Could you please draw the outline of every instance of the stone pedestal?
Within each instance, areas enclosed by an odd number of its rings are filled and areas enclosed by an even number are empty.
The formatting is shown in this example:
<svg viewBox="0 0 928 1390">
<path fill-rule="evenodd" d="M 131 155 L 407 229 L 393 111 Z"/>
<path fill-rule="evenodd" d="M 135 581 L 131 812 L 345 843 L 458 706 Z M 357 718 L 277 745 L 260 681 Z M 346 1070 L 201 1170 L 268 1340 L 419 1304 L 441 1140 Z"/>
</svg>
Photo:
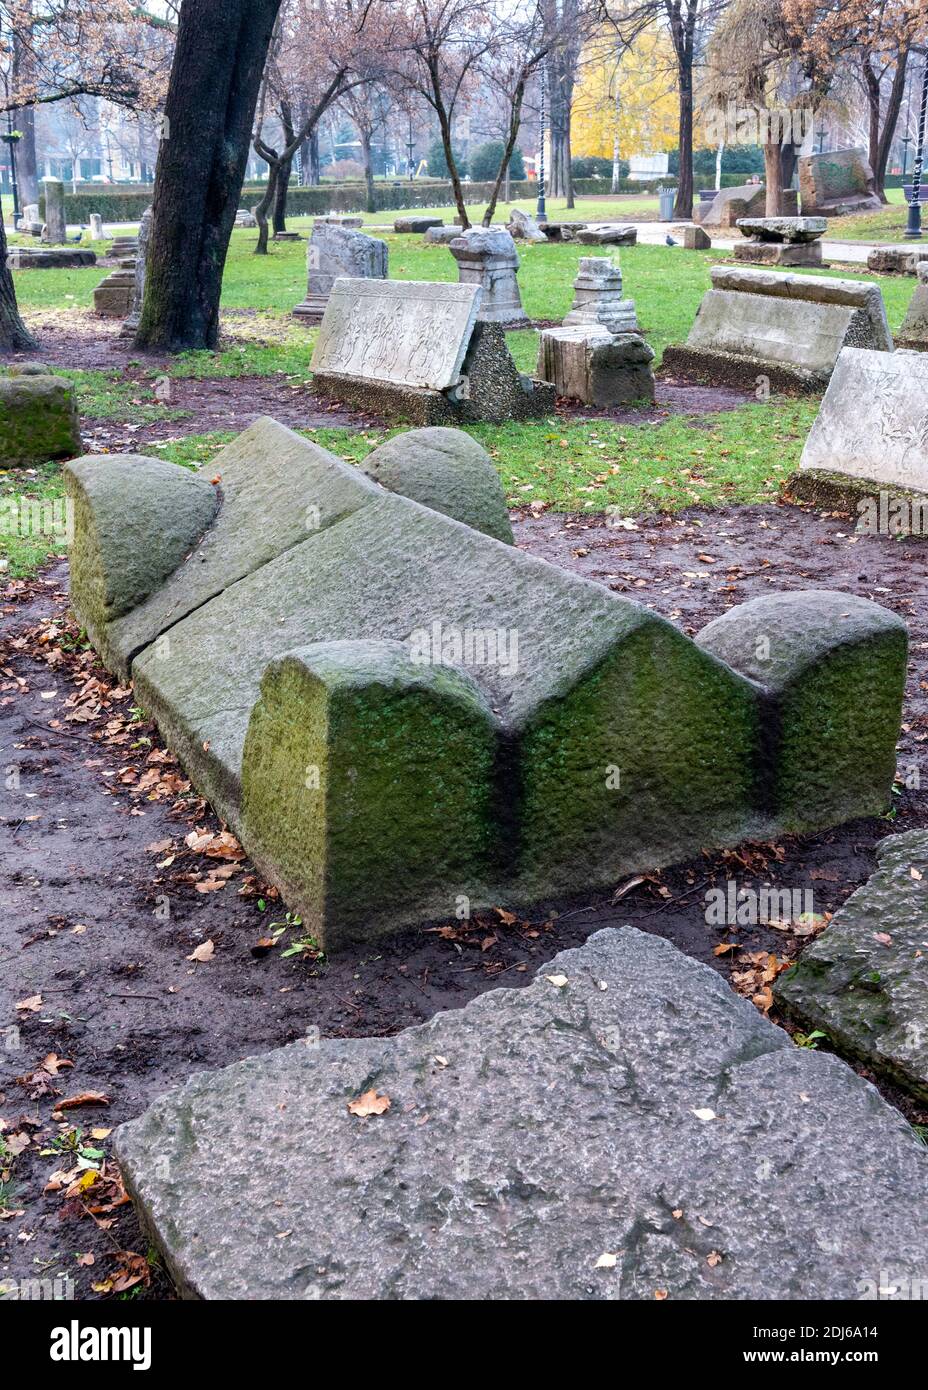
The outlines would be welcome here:
<svg viewBox="0 0 928 1390">
<path fill-rule="evenodd" d="M 143 214 L 140 224 L 137 254 L 132 267 L 133 283 L 128 316 L 122 330 L 123 335 L 134 335 L 139 323 L 143 302 L 148 250 L 150 241 L 153 210 L 150 206 Z"/>
<path fill-rule="evenodd" d="M 639 331 L 634 301 L 622 298 L 622 275 L 620 267 L 607 257 L 590 257 L 579 260 L 578 274 L 574 282 L 574 299 L 572 307 L 564 319 L 564 326 L 583 325 L 601 325 L 613 334 Z"/>
<path fill-rule="evenodd" d="M 449 250 L 458 262 L 460 283 L 480 285 L 482 292 L 477 321 L 527 326 L 529 321 L 522 305 L 516 277 L 520 262 L 515 243 L 507 230 L 472 228 L 449 243 Z"/>
<path fill-rule="evenodd" d="M 388 249 L 386 243 L 345 226 L 342 221 L 333 221 L 327 218 L 315 220 L 307 251 L 308 282 L 306 299 L 294 309 L 294 315 L 312 323 L 321 323 L 334 281 L 340 276 L 356 279 L 386 279 L 388 271 Z"/>
<path fill-rule="evenodd" d="M 135 269 L 121 268 L 112 272 L 94 291 L 94 312 L 102 316 L 126 318 L 130 313 L 135 282 Z"/>
<path fill-rule="evenodd" d="M 66 243 L 66 227 L 64 207 L 64 186 L 62 181 L 53 179 L 45 179 L 43 183 L 46 203 L 44 240 L 51 246 Z"/>
<path fill-rule="evenodd" d="M 104 240 L 103 221 L 102 215 L 94 213 L 90 215 L 90 236 L 92 241 Z"/>
<path fill-rule="evenodd" d="M 601 408 L 607 408 L 640 400 L 654 401 L 653 351 L 638 333 L 613 334 L 603 326 L 575 326 L 544 330 L 540 336 L 537 372 L 539 378 L 553 383 L 558 394 Z"/>
<path fill-rule="evenodd" d="M 822 263 L 822 251 L 820 239 L 826 231 L 828 221 L 821 217 L 801 217 L 784 216 L 772 218 L 741 218 L 736 225 L 747 240 L 734 247 L 734 259 L 752 264 L 820 267 Z"/>
<path fill-rule="evenodd" d="M 696 250 L 707 250 L 712 248 L 712 241 L 708 234 L 699 226 L 685 226 L 683 233 L 683 245 L 685 249 Z"/>
</svg>

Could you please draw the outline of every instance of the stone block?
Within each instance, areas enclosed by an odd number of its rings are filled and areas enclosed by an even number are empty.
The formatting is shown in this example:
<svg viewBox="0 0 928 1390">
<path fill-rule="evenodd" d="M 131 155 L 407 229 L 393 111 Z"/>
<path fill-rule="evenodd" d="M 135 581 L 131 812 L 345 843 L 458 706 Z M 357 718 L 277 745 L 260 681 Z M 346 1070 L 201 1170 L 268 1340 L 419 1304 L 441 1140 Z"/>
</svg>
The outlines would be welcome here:
<svg viewBox="0 0 928 1390">
<path fill-rule="evenodd" d="M 685 249 L 696 250 L 708 250 L 712 248 L 712 243 L 711 239 L 701 226 L 696 225 L 683 228 L 683 245 Z"/>
<path fill-rule="evenodd" d="M 546 232 L 532 215 L 521 211 L 517 208 L 511 208 L 507 230 L 514 239 L 520 239 L 536 243 L 545 243 L 548 239 Z"/>
<path fill-rule="evenodd" d="M 906 674 L 907 630 L 903 620 L 885 608 L 851 595 L 818 590 L 766 596 L 735 607 L 700 631 L 695 642 L 766 692 L 765 808 L 776 824 L 790 833 L 805 833 L 861 815 L 881 815 L 889 808 L 895 769 L 894 736 L 899 726 Z"/>
<path fill-rule="evenodd" d="M 394 224 L 394 233 L 401 234 L 422 234 L 434 227 L 441 227 L 444 219 L 424 216 L 406 216 L 395 219 Z"/>
<path fill-rule="evenodd" d="M 867 259 L 868 269 L 875 273 L 884 274 L 899 274 L 916 275 L 918 264 L 928 260 L 928 248 L 915 249 L 910 243 L 897 246 L 885 246 L 875 248 L 869 252 Z"/>
<path fill-rule="evenodd" d="M 576 234 L 576 240 L 585 245 L 637 245 L 637 226 L 630 224 L 604 224 L 600 225 L 586 224 Z"/>
<path fill-rule="evenodd" d="M 307 298 L 292 311 L 297 316 L 314 323 L 321 323 L 335 280 L 340 277 L 355 279 L 386 279 L 388 274 L 388 250 L 386 242 L 366 235 L 342 224 L 316 218 L 307 248 Z"/>
<path fill-rule="evenodd" d="M 550 1303 L 599 1301 L 798 1301 L 879 1299 L 884 1270 L 905 1291 L 923 1286 L 928 1217 L 917 1196 L 925 1187 L 928 1153 L 904 1118 L 838 1058 L 798 1047 L 720 978 L 658 936 L 627 929 L 597 931 L 582 947 L 560 953 L 524 989 L 498 989 L 388 1038 L 326 1038 L 311 1048 L 303 1041 L 192 1078 L 115 1132 L 115 1152 L 140 1215 L 183 1297 L 214 1300 Z M 388 1114 L 360 1120 L 347 1105 L 372 1086 L 391 1100 Z M 763 1175 L 763 1220 L 758 1217 L 757 1174 Z"/>
<path fill-rule="evenodd" d="M 620 267 L 608 257 L 586 257 L 579 260 L 577 276 L 574 281 L 574 299 L 571 309 L 564 318 L 564 325 L 603 326 L 613 334 L 639 332 L 634 301 L 622 297 L 622 275 Z"/>
<path fill-rule="evenodd" d="M 753 239 L 735 245 L 733 254 L 735 260 L 741 263 L 790 267 L 807 267 L 814 268 L 823 266 L 822 246 L 820 242 L 787 242 L 779 243 L 767 240 Z"/>
<path fill-rule="evenodd" d="M 42 181 L 45 198 L 45 225 L 43 239 L 50 245 L 64 244 L 67 239 L 64 206 L 64 184 L 60 179 L 47 178 Z"/>
<path fill-rule="evenodd" d="M 916 269 L 918 282 L 911 298 L 898 335 L 898 348 L 919 351 L 928 351 L 928 262 L 920 261 Z"/>
<path fill-rule="evenodd" d="M 701 225 L 719 226 L 725 228 L 733 228 L 740 217 L 763 216 L 766 204 L 766 191 L 763 185 L 747 185 L 723 189 L 710 201 L 706 200 L 700 205 L 699 220 Z"/>
<path fill-rule="evenodd" d="M 82 446 L 73 384 L 64 377 L 27 370 L 27 363 L 18 370 L 0 378 L 0 468 L 30 467 L 61 458 L 71 458 L 80 452 Z"/>
<path fill-rule="evenodd" d="M 655 389 L 652 367 L 654 352 L 638 333 L 611 334 L 605 327 L 566 326 L 561 328 L 543 330 L 539 338 L 538 378 L 554 383 L 558 396 L 572 398 L 600 408 L 607 408 L 639 401 L 653 402 Z"/>
<path fill-rule="evenodd" d="M 69 269 L 89 267 L 96 264 L 96 254 L 89 249 L 48 247 L 43 249 L 15 246 L 8 250 L 8 265 L 15 270 Z"/>
<path fill-rule="evenodd" d="M 916 830 L 883 839 L 877 847 L 878 869 L 862 887 L 846 900 L 824 931 L 805 949 L 798 964 L 780 976 L 775 991 L 778 1005 L 807 1031 L 823 1030 L 830 1045 L 911 1093 L 923 1105 L 928 1102 L 928 974 L 925 969 L 925 924 L 928 919 L 928 831 Z"/>
<path fill-rule="evenodd" d="M 855 213 L 881 210 L 882 204 L 876 192 L 873 172 L 863 149 L 847 149 L 801 157 L 797 163 L 803 216 L 840 216 Z"/>
<path fill-rule="evenodd" d="M 514 241 L 508 231 L 500 229 L 470 228 L 449 243 L 449 250 L 457 262 L 460 284 L 480 286 L 481 293 L 477 317 L 481 323 L 503 323 L 511 327 L 528 326 L 529 320 L 522 306 L 517 277 L 520 261 Z"/>
</svg>

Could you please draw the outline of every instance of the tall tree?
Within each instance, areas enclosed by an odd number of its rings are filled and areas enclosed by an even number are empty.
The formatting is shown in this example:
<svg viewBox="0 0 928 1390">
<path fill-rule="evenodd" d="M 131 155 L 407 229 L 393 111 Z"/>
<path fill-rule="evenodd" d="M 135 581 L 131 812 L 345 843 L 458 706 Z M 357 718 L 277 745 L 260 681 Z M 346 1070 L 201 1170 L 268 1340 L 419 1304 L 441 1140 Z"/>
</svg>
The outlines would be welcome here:
<svg viewBox="0 0 928 1390">
<path fill-rule="evenodd" d="M 19 314 L 12 274 L 10 270 L 5 228 L 0 215 L 0 353 L 28 351 L 36 347 L 36 342 L 25 326 Z"/>
<path fill-rule="evenodd" d="M 144 301 L 135 342 L 139 348 L 173 351 L 215 347 L 218 338 L 219 306 L 223 270 L 246 167 L 257 100 L 268 49 L 281 0 L 184 0 L 180 13 L 175 54 L 165 108 L 165 128 L 158 155 Z"/>
</svg>

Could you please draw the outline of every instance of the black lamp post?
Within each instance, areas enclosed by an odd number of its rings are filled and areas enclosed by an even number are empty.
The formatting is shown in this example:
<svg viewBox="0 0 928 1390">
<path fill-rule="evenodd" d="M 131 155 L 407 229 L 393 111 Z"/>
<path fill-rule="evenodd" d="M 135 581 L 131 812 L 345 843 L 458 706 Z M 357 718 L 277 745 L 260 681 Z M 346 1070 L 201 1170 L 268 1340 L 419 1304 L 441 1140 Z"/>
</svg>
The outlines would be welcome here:
<svg viewBox="0 0 928 1390">
<path fill-rule="evenodd" d="M 822 121 L 818 129 L 819 145 L 819 153 L 824 152 L 824 143 L 827 129 Z"/>
<path fill-rule="evenodd" d="M 20 212 L 15 150 L 16 144 L 21 138 L 21 132 L 13 129 L 12 120 L 12 114 L 8 109 L 7 114 L 7 131 L 2 138 L 8 145 L 10 156 L 10 165 L 11 187 L 13 202 L 13 225 L 15 230 L 18 223 Z"/>
<path fill-rule="evenodd" d="M 541 224 L 546 223 L 545 180 L 545 112 L 546 86 L 546 69 L 542 64 L 540 78 L 540 146 L 538 191 L 536 211 L 537 220 Z"/>
<path fill-rule="evenodd" d="M 923 163 L 926 117 L 928 113 L 928 54 L 926 54 L 924 65 L 921 102 L 919 114 L 913 172 L 912 200 L 909 206 L 908 220 L 905 235 L 906 239 L 920 239 L 922 234 L 921 219 L 921 182 Z"/>
</svg>

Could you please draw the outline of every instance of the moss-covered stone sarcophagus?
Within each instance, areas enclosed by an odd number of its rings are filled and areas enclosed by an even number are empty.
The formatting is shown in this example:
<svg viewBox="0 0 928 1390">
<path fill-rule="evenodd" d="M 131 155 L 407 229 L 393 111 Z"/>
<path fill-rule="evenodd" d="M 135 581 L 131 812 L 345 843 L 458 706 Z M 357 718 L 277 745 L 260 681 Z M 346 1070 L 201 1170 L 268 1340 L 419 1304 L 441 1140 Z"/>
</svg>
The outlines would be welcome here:
<svg viewBox="0 0 928 1390">
<path fill-rule="evenodd" d="M 72 604 L 110 670 L 135 681 L 136 698 L 257 864 L 326 949 L 454 913 L 463 898 L 473 908 L 607 886 L 628 872 L 665 865 L 707 847 L 821 827 L 886 809 L 893 779 L 907 652 L 906 625 L 888 610 L 850 595 L 820 592 L 767 597 L 731 610 L 692 641 L 653 612 L 513 548 L 499 481 L 487 457 L 465 433 L 443 429 L 411 431 L 353 467 L 270 420 L 259 420 L 200 474 L 159 460 L 132 456 L 84 457 L 67 466 L 75 513 Z"/>
</svg>

